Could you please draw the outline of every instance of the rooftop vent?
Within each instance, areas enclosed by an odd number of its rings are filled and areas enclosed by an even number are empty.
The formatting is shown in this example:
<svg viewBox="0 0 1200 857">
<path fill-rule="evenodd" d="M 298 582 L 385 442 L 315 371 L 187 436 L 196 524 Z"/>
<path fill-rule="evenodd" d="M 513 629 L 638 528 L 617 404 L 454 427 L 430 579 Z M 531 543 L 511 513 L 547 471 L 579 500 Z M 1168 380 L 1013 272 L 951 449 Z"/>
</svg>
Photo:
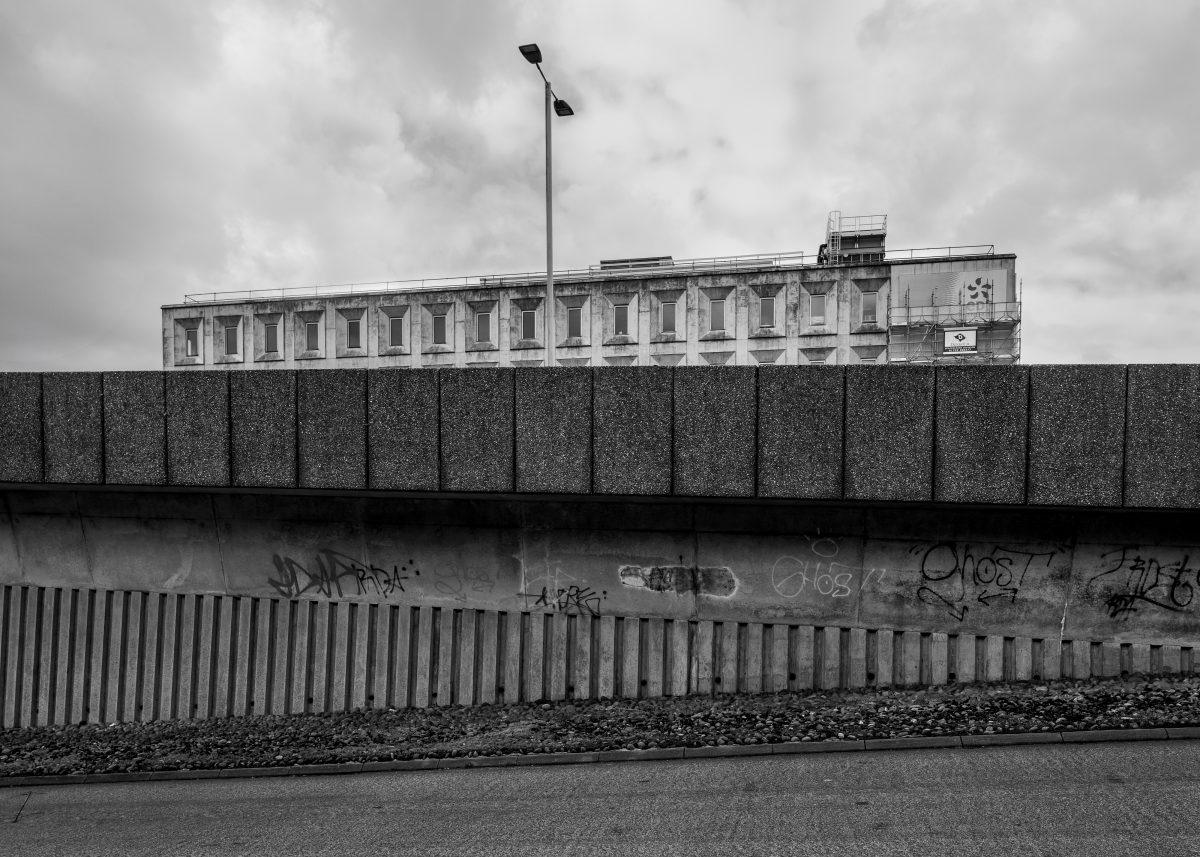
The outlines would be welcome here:
<svg viewBox="0 0 1200 857">
<path fill-rule="evenodd" d="M 660 257 L 650 257 L 604 260 L 600 260 L 600 270 L 625 270 L 672 267 L 674 263 L 672 256 L 662 256 Z"/>
</svg>

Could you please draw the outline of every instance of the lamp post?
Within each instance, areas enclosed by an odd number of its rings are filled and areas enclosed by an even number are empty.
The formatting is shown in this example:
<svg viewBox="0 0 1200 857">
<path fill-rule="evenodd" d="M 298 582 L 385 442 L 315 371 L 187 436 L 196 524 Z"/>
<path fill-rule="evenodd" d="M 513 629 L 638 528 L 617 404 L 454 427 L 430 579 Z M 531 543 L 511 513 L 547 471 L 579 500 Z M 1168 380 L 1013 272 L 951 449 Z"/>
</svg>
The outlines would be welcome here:
<svg viewBox="0 0 1200 857">
<path fill-rule="evenodd" d="M 536 67 L 544 82 L 545 100 L 546 204 L 546 305 L 545 314 L 547 365 L 553 367 L 555 356 L 555 301 L 553 271 L 552 183 L 551 107 L 559 117 L 572 116 L 574 112 L 565 100 L 557 98 L 550 83 L 540 68 L 542 57 L 540 49 L 535 43 L 519 46 L 520 53 Z"/>
</svg>

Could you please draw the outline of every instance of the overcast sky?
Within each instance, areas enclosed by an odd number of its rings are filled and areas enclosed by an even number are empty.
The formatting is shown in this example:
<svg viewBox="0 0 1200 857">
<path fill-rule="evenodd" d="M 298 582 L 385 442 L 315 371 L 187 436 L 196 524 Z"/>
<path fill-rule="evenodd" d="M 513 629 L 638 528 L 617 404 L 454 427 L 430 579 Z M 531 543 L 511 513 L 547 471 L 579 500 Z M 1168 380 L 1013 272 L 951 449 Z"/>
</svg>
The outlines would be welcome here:
<svg viewBox="0 0 1200 857">
<path fill-rule="evenodd" d="M 1200 5 L 1190 2 L 831 2 L 390 0 L 217 2 L 0 0 L 0 370 L 160 368 L 160 307 L 192 292 L 534 270 L 544 268 L 542 83 L 516 46 L 536 40 L 555 89 L 577 112 L 554 125 L 556 267 L 582 267 L 604 258 L 649 255 L 691 257 L 818 248 L 828 211 L 889 214 L 889 248 L 986 243 L 1016 254 L 1024 301 L 1023 362 L 1198 362 L 1200 309 Z"/>
</svg>

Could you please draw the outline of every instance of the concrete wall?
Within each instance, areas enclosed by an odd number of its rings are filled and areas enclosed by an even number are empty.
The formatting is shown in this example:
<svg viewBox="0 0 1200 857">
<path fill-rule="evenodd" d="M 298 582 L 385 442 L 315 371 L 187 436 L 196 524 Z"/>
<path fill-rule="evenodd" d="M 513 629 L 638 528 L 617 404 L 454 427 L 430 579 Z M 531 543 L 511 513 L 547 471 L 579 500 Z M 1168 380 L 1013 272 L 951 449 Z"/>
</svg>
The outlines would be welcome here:
<svg viewBox="0 0 1200 857">
<path fill-rule="evenodd" d="M 738 497 L 1193 509 L 1200 505 L 1200 431 L 1191 417 L 1200 401 L 1200 369 L 1188 366 L 886 367 L 746 367 L 501 368 L 482 374 L 460 369 L 420 370 L 405 378 L 390 370 L 345 370 L 314 377 L 299 372 L 34 374 L 0 376 L 0 414 L 9 442 L 0 447 L 0 482 L 217 487 Z"/>
</svg>

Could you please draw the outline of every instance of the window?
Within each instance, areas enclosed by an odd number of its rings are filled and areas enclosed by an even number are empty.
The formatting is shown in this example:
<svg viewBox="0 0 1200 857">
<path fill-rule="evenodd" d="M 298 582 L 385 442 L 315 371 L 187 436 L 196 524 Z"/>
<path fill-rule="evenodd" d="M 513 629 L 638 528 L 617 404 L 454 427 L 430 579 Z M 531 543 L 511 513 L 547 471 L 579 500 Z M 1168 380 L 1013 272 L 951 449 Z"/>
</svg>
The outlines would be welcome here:
<svg viewBox="0 0 1200 857">
<path fill-rule="evenodd" d="M 522 310 L 522 328 L 521 339 L 535 339 L 535 330 L 536 310 Z"/>
<path fill-rule="evenodd" d="M 775 301 L 774 297 L 762 297 L 759 302 L 760 310 L 760 317 L 759 326 L 765 328 L 775 327 Z"/>
<path fill-rule="evenodd" d="M 347 348 L 353 349 L 357 349 L 361 348 L 360 333 L 360 319 L 347 320 Z"/>
<path fill-rule="evenodd" d="M 236 325 L 228 325 L 224 327 L 225 347 L 225 354 L 231 356 L 238 355 L 238 326 Z"/>
<path fill-rule="evenodd" d="M 404 343 L 403 316 L 389 316 L 389 347 L 403 347 Z"/>
<path fill-rule="evenodd" d="M 827 322 L 825 318 L 826 312 L 826 296 L 823 294 L 815 294 L 810 296 L 810 308 L 811 324 L 816 325 L 823 325 Z"/>
<path fill-rule="evenodd" d="M 812 365 L 823 365 L 826 363 L 827 359 L 826 355 L 821 354 L 810 357 L 809 362 Z"/>
<path fill-rule="evenodd" d="M 862 294 L 863 303 L 862 306 L 862 324 L 872 324 L 876 323 L 877 297 L 877 292 L 867 292 Z"/>
<path fill-rule="evenodd" d="M 479 312 L 477 315 L 477 320 L 476 341 L 480 343 L 486 343 L 491 342 L 490 316 L 490 312 Z"/>
<path fill-rule="evenodd" d="M 443 345 L 447 344 L 446 318 L 446 314 L 432 315 L 433 323 L 433 345 Z"/>
<path fill-rule="evenodd" d="M 724 317 L 725 303 L 724 299 L 715 299 L 710 302 L 710 330 L 716 332 L 725 330 L 725 321 Z"/>
<path fill-rule="evenodd" d="M 278 338 L 278 323 L 264 323 L 264 353 L 276 353 L 279 351 Z"/>
<path fill-rule="evenodd" d="M 199 357 L 198 336 L 199 332 L 197 328 L 188 328 L 185 332 L 185 357 Z"/>
<path fill-rule="evenodd" d="M 676 332 L 676 320 L 675 316 L 676 302 L 663 302 L 661 305 L 661 330 L 663 334 Z"/>
<path fill-rule="evenodd" d="M 568 338 L 582 338 L 582 307 L 568 307 Z"/>
<path fill-rule="evenodd" d="M 628 314 L 629 308 L 628 304 L 614 305 L 614 336 L 629 336 Z"/>
<path fill-rule="evenodd" d="M 305 337 L 306 335 L 305 346 L 307 351 L 315 351 L 319 350 L 319 323 L 314 321 L 309 321 L 305 323 Z"/>
</svg>

